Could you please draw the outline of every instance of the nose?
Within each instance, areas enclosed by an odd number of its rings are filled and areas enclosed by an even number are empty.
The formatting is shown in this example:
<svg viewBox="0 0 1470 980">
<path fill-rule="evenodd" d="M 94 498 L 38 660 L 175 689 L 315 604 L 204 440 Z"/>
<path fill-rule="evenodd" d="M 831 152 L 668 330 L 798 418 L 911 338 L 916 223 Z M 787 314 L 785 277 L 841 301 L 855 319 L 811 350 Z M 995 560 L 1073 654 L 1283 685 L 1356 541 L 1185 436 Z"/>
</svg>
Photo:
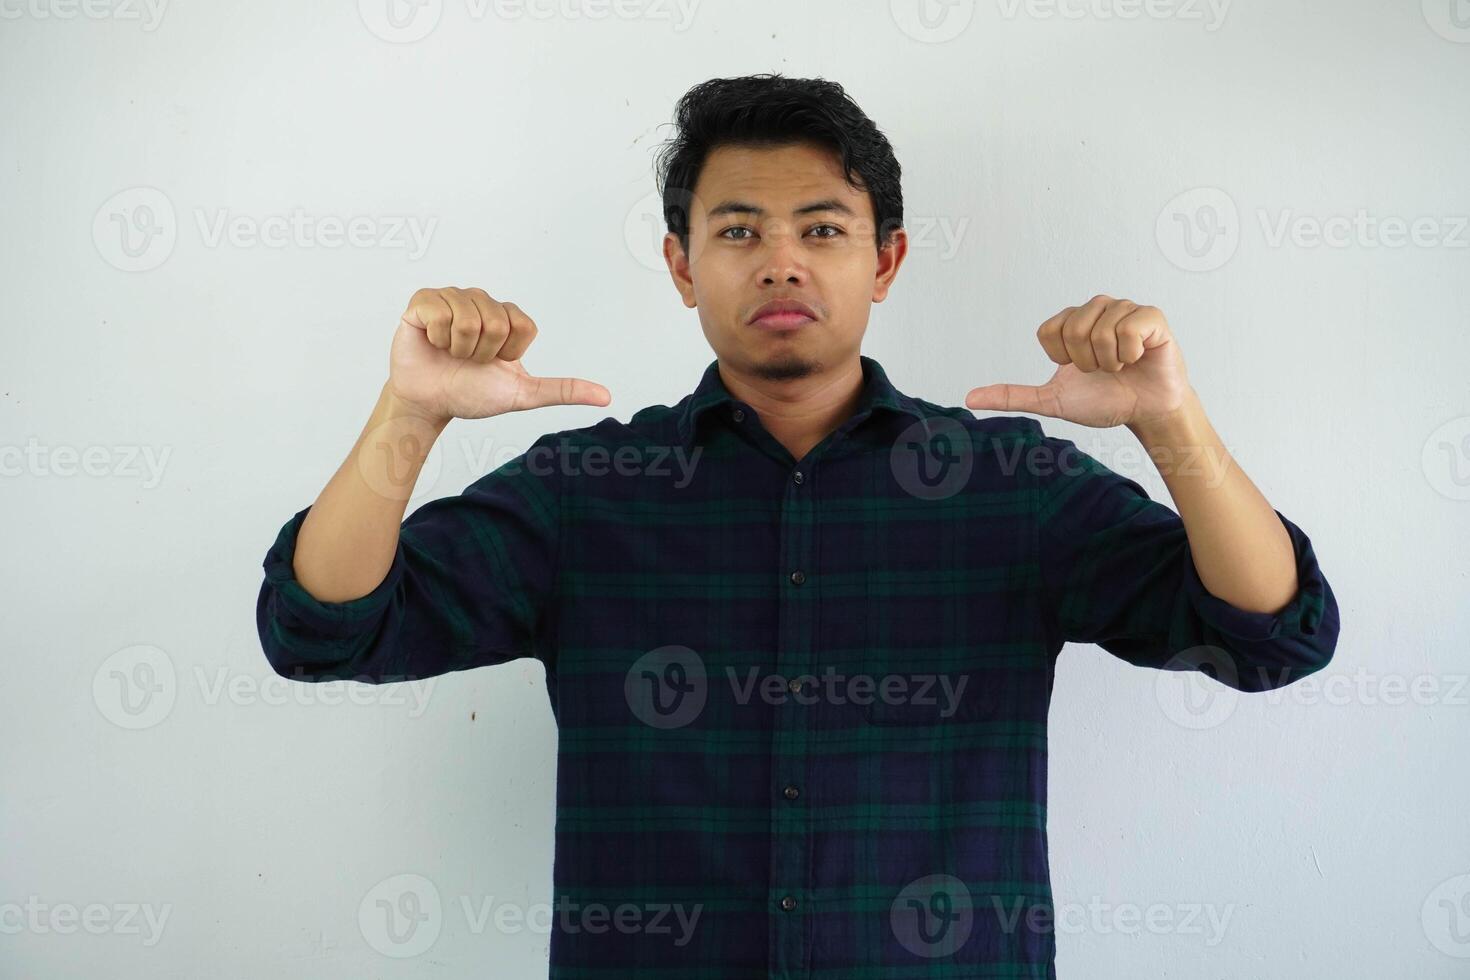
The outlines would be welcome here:
<svg viewBox="0 0 1470 980">
<path fill-rule="evenodd" d="M 771 285 L 782 281 L 795 285 L 801 285 L 806 282 L 807 274 L 801 257 L 799 244 L 788 234 L 778 234 L 769 238 L 770 245 L 761 264 L 761 277 L 763 285 Z"/>
</svg>

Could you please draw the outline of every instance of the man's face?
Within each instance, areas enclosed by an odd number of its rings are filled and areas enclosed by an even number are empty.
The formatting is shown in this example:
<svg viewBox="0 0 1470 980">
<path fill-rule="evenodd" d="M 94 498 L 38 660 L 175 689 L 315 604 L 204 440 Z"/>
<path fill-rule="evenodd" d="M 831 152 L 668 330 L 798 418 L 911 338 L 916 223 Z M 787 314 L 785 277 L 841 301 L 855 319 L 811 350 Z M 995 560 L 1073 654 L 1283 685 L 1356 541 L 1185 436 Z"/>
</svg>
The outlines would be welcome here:
<svg viewBox="0 0 1470 980">
<path fill-rule="evenodd" d="M 721 147 L 709 153 L 690 202 L 689 252 L 686 256 L 672 232 L 664 237 L 664 256 L 686 306 L 698 309 L 703 332 L 719 359 L 743 373 L 772 380 L 792 379 L 820 373 L 856 358 L 873 302 L 882 302 L 907 248 L 902 228 L 880 254 L 875 245 L 875 218 L 869 194 L 846 183 L 835 152 L 804 142 L 778 148 Z M 759 308 L 774 300 L 796 300 L 809 307 L 816 318 L 796 326 L 751 323 Z"/>
</svg>

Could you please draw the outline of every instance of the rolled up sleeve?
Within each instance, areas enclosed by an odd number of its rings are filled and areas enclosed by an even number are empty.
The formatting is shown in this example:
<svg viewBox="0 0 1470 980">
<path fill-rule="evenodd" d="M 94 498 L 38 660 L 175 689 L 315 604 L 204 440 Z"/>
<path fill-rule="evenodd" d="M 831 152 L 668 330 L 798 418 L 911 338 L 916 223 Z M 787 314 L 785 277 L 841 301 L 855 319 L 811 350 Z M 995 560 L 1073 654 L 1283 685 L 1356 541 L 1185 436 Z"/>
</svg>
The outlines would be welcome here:
<svg viewBox="0 0 1470 980">
<path fill-rule="evenodd" d="M 1340 624 L 1337 603 L 1306 533 L 1276 510 L 1292 541 L 1299 589 L 1287 605 L 1273 614 L 1244 610 L 1210 593 L 1198 576 L 1182 519 L 1169 507 L 1150 498 L 1140 484 L 1109 469 L 1069 440 L 1043 436 L 1038 426 L 1031 432 L 1037 469 L 1037 548 L 1047 616 L 1055 649 L 1066 641 L 1091 643 L 1132 664 L 1160 669 L 1204 671 L 1237 691 L 1262 691 L 1282 687 L 1325 667 L 1334 654 Z"/>
<path fill-rule="evenodd" d="M 553 463 L 532 454 L 550 438 L 542 437 L 532 448 L 475 481 L 460 494 L 426 502 L 403 521 L 391 566 L 381 583 L 366 595 L 343 602 L 323 602 L 310 595 L 295 577 L 293 565 L 297 536 L 310 506 L 297 512 L 281 528 L 263 561 L 264 579 L 257 598 L 256 619 L 262 650 L 277 675 L 305 682 L 351 679 L 373 684 L 420 679 L 523 657 L 548 658 L 546 626 L 556 587 L 559 540 L 559 486 Z"/>
</svg>

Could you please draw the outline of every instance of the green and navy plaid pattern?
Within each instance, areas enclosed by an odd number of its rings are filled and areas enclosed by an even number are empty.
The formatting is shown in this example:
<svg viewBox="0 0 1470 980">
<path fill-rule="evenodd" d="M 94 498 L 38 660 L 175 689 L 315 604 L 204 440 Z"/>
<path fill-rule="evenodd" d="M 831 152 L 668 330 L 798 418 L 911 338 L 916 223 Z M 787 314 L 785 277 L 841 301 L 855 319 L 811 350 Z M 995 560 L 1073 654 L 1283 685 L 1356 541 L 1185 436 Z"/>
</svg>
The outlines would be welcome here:
<svg viewBox="0 0 1470 980">
<path fill-rule="evenodd" d="M 1242 692 L 1277 688 L 1325 666 L 1337 643 L 1338 608 L 1305 534 L 1282 515 L 1296 551 L 1300 593 L 1277 615 L 1246 612 L 1207 593 L 1195 572 L 1181 519 L 1139 486 L 1023 416 L 985 417 L 900 394 L 874 359 L 862 357 L 865 383 L 857 412 L 797 461 L 722 384 L 715 361 L 681 402 L 548 435 L 456 496 L 427 502 L 405 518 L 391 572 L 373 593 L 345 603 L 318 603 L 292 577 L 292 549 L 305 509 L 288 520 L 266 556 L 256 616 L 265 657 L 280 676 L 311 682 L 346 677 L 379 684 L 533 657 L 541 662 L 559 732 L 550 975 L 554 980 L 950 980 L 1054 977 L 1055 935 L 1046 838 L 1047 714 L 1056 659 L 1066 641 L 1092 643 L 1141 667 L 1199 670 Z"/>
</svg>

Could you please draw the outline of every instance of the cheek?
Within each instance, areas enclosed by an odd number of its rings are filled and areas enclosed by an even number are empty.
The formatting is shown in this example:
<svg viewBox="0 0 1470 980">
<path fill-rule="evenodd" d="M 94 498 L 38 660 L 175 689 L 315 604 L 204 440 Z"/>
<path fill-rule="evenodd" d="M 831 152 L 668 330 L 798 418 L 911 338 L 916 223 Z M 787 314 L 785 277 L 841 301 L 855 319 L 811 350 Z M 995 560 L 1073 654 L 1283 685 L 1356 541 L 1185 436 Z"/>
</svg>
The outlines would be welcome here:
<svg viewBox="0 0 1470 980">
<path fill-rule="evenodd" d="M 691 280 L 696 298 L 703 304 L 722 308 L 729 302 L 741 295 L 742 277 L 744 273 L 732 263 L 715 257 L 708 257 L 697 266 L 691 267 Z"/>
<path fill-rule="evenodd" d="M 695 303 L 703 323 L 722 332 L 731 330 L 740 313 L 739 292 L 731 288 L 727 281 L 708 275 L 702 275 L 693 279 L 692 289 Z"/>
<path fill-rule="evenodd" d="M 872 302 L 876 273 L 876 263 L 848 262 L 840 268 L 832 270 L 832 275 L 821 283 L 823 294 L 835 310 L 841 308 L 845 314 L 851 315 Z"/>
<path fill-rule="evenodd" d="M 825 277 L 851 291 L 872 283 L 877 273 L 877 256 L 870 248 L 854 243 L 846 243 L 832 248 L 814 266 Z"/>
</svg>

